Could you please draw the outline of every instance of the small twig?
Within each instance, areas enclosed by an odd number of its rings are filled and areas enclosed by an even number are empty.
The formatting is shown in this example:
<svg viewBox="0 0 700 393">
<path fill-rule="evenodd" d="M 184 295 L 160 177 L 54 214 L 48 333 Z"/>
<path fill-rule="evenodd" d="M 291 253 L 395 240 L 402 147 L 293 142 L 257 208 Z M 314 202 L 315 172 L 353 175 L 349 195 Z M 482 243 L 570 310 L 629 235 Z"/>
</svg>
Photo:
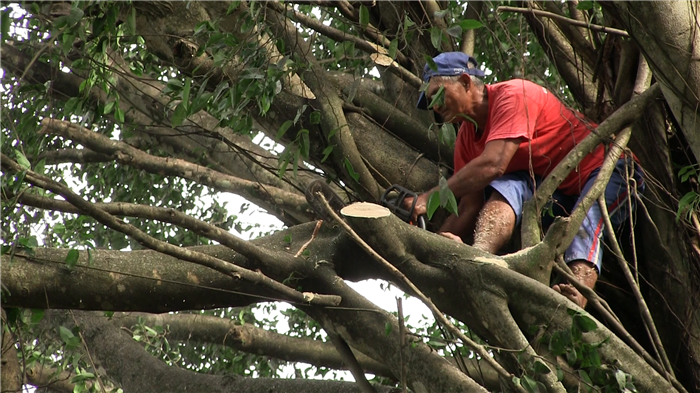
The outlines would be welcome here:
<svg viewBox="0 0 700 393">
<path fill-rule="evenodd" d="M 485 361 L 500 375 L 508 381 L 512 381 L 513 375 L 506 370 L 490 355 L 486 349 L 466 336 L 450 322 L 428 297 L 421 292 L 404 274 L 380 255 L 371 247 L 344 221 L 333 210 L 321 192 L 316 194 L 325 206 L 328 212 L 345 230 L 356 243 L 384 267 L 388 270 L 431 310 L 435 318 L 447 328 L 450 332 L 461 340 L 466 345 L 481 357 Z M 524 388 L 514 386 L 519 392 L 525 392 Z"/>
<path fill-rule="evenodd" d="M 406 342 L 406 331 L 404 322 L 404 318 L 402 304 L 402 300 L 400 297 L 396 297 L 397 307 L 398 312 L 399 334 L 399 343 L 400 347 L 399 352 L 401 371 L 400 376 L 400 388 L 403 393 L 407 393 L 407 389 L 406 376 L 407 372 L 406 367 L 406 363 L 404 357 L 404 353 Z"/>
<path fill-rule="evenodd" d="M 588 23 L 546 11 L 534 9 L 505 6 L 499 6 L 495 11 L 500 12 L 531 13 L 535 15 L 563 21 L 572 25 L 587 28 L 593 31 L 603 32 L 606 33 L 620 35 L 624 37 L 629 37 L 629 33 L 624 30 L 598 25 Z"/>
<path fill-rule="evenodd" d="M 51 46 L 54 46 L 52 42 L 48 42 L 38 50 L 24 70 L 18 81 L 20 81 L 20 82 L 24 79 L 28 72 L 36 61 L 45 50 Z"/>
<path fill-rule="evenodd" d="M 299 257 L 302 253 L 315 238 L 316 237 L 323 222 L 323 220 L 318 220 L 315 227 L 310 239 L 306 242 L 305 242 L 294 256 L 295 258 Z"/>
<path fill-rule="evenodd" d="M 606 203 L 604 196 L 600 196 L 598 201 L 605 226 L 607 236 L 613 252 L 630 286 L 639 307 L 639 311 L 651 337 L 652 344 L 662 364 L 665 368 L 667 379 L 669 374 L 675 377 L 673 370 L 662 343 L 650 312 L 638 286 L 638 281 L 635 280 L 629 268 L 628 262 L 624 259 L 623 254 L 615 235 L 614 229 L 609 216 Z"/>
</svg>

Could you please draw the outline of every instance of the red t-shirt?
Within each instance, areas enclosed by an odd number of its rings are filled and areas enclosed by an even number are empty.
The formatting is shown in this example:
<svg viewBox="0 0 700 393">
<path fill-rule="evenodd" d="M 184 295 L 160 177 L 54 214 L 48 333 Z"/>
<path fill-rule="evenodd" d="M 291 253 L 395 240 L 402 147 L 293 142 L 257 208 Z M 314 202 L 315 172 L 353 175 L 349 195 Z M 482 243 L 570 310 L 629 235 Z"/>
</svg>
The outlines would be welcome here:
<svg viewBox="0 0 700 393">
<path fill-rule="evenodd" d="M 462 122 L 455 145 L 454 168 L 456 172 L 473 159 L 482 154 L 488 142 L 501 139 L 524 138 L 509 164 L 505 173 L 526 170 L 545 178 L 575 145 L 583 140 L 597 125 L 585 119 L 583 115 L 566 108 L 564 104 L 545 88 L 527 80 L 515 79 L 486 86 L 488 94 L 489 112 L 487 122 L 482 134 L 477 140 L 473 123 L 466 121 Z M 605 150 L 601 143 L 591 154 L 587 155 L 560 185 L 559 190 L 568 195 L 576 195 L 580 193 L 591 172 L 602 165 Z"/>
</svg>

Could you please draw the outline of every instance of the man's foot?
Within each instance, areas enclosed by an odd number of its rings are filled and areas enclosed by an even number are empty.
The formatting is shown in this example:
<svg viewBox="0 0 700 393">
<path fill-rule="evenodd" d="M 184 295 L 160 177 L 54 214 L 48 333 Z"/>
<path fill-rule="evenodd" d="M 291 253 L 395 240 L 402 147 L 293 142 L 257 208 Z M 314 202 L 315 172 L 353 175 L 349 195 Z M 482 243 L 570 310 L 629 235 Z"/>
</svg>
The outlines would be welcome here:
<svg viewBox="0 0 700 393">
<path fill-rule="evenodd" d="M 569 266 L 577 280 L 589 288 L 593 289 L 598 277 L 598 273 L 596 268 L 591 262 L 580 260 L 569 262 Z M 585 308 L 587 304 L 587 299 L 572 285 L 568 283 L 562 283 L 552 286 L 552 289 L 566 297 L 580 307 Z"/>
</svg>

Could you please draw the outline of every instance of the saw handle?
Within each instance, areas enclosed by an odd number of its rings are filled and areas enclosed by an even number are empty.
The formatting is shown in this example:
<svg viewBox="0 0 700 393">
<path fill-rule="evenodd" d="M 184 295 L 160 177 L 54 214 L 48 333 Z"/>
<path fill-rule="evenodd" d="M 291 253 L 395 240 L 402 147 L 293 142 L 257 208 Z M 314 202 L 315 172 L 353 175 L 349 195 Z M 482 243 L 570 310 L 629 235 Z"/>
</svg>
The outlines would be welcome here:
<svg viewBox="0 0 700 393">
<path fill-rule="evenodd" d="M 417 217 L 417 222 L 411 222 L 417 199 L 417 194 L 399 185 L 396 184 L 389 187 L 383 194 L 380 201 L 382 205 L 386 207 L 394 214 L 404 221 L 417 226 L 423 229 L 427 229 L 427 222 L 425 216 L 421 215 Z M 413 201 L 409 210 L 404 208 L 404 200 L 408 197 L 412 197 Z M 393 198 L 388 197 L 390 193 L 394 191 L 398 193 L 397 197 Z"/>
</svg>

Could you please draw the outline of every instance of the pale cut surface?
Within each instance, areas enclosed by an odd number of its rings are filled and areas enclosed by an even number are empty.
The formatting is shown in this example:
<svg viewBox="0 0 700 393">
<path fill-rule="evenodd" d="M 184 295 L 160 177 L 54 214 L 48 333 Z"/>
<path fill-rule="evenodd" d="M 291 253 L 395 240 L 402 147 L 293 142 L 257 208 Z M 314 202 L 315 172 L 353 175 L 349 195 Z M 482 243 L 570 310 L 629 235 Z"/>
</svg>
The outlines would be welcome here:
<svg viewBox="0 0 700 393">
<path fill-rule="evenodd" d="M 341 214 L 347 217 L 370 218 L 380 218 L 389 216 L 391 214 L 389 209 L 379 205 L 371 203 L 363 202 L 358 202 L 347 206 L 341 209 Z"/>
</svg>

